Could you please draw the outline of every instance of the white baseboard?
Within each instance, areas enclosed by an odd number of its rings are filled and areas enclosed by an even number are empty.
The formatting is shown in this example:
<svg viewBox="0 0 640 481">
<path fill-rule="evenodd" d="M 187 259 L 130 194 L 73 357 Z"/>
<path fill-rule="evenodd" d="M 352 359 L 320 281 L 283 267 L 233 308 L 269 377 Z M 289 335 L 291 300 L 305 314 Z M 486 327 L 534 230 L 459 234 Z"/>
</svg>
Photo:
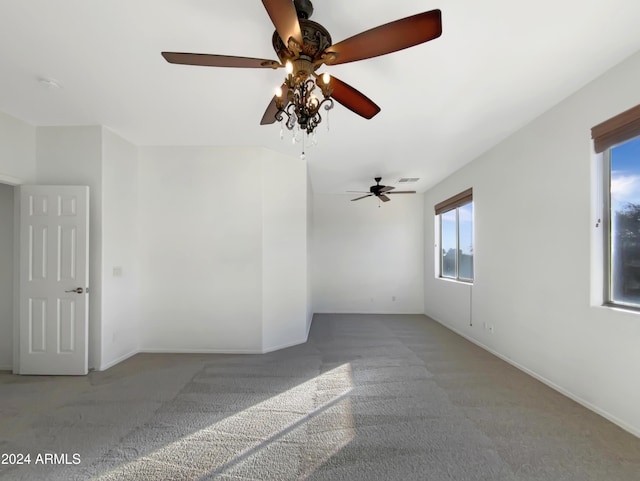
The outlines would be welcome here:
<svg viewBox="0 0 640 481">
<path fill-rule="evenodd" d="M 262 350 L 242 349 L 178 349 L 156 348 L 144 348 L 139 350 L 140 353 L 169 354 L 262 354 Z"/>
<path fill-rule="evenodd" d="M 308 340 L 309 335 L 310 331 L 313 321 L 313 316 L 316 314 L 314 313 L 313 312 L 308 320 L 306 331 L 306 337 L 305 342 L 309 341 Z"/>
<path fill-rule="evenodd" d="M 0 371 L 13 371 L 13 367 L 10 365 L 0 365 Z"/>
<path fill-rule="evenodd" d="M 603 417 L 633 435 L 640 438 L 640 429 L 629 424 L 608 412 L 585 400 L 566 389 L 543 376 L 494 350 L 483 344 L 475 338 L 471 337 L 446 323 L 434 317 L 425 314 L 428 318 L 432 319 L 451 331 L 513 366 L 581 405 Z"/>
<path fill-rule="evenodd" d="M 308 341 L 306 337 L 305 339 L 291 342 L 276 346 L 270 346 L 263 348 L 262 354 L 273 352 L 278 350 L 287 348 L 299 345 L 304 343 Z"/>
<path fill-rule="evenodd" d="M 360 310 L 358 311 L 318 311 L 313 314 L 338 314 L 336 315 L 345 314 L 352 314 L 375 315 L 379 314 L 382 315 L 420 315 L 425 316 L 424 312 L 405 312 L 399 311 L 364 311 Z"/>
<path fill-rule="evenodd" d="M 300 340 L 276 346 L 267 347 L 263 350 L 245 349 L 186 349 L 152 348 L 143 348 L 126 354 L 102 366 L 99 370 L 103 371 L 139 353 L 158 354 L 263 354 L 290 347 L 307 342 L 308 336 L 307 331 L 307 338 Z"/>
<path fill-rule="evenodd" d="M 137 354 L 141 351 L 138 350 L 134 350 L 119 357 L 105 364 L 101 364 L 100 368 L 96 369 L 99 371 L 104 371 Z"/>
</svg>

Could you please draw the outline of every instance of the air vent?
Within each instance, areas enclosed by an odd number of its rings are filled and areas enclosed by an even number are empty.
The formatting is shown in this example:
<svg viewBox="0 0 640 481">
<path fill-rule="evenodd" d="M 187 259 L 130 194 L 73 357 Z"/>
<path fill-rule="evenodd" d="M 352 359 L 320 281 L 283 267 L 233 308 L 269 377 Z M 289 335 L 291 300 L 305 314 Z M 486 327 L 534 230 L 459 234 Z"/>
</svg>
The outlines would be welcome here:
<svg viewBox="0 0 640 481">
<path fill-rule="evenodd" d="M 60 83 L 54 79 L 50 78 L 46 78 L 42 77 L 43 78 L 38 78 L 38 82 L 43 86 L 50 89 L 60 89 L 62 88 Z"/>
<path fill-rule="evenodd" d="M 413 183 L 418 181 L 420 179 L 418 178 L 402 178 L 397 182 L 402 183 Z"/>
</svg>

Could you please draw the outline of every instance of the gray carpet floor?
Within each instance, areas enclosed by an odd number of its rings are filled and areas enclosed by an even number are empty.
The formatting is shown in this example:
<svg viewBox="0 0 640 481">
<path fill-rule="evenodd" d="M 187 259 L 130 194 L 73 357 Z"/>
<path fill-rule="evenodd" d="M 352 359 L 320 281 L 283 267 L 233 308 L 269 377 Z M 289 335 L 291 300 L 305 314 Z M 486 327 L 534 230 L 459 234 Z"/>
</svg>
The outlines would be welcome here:
<svg viewBox="0 0 640 481">
<path fill-rule="evenodd" d="M 0 464 L 0 480 L 239 480 L 356 480 L 640 481 L 640 440 L 423 316 L 397 315 L 315 315 L 308 343 L 265 355 L 138 355 L 104 372 L 93 372 L 85 377 L 16 376 L 0 372 L 0 454 L 31 454 L 31 465 Z"/>
</svg>

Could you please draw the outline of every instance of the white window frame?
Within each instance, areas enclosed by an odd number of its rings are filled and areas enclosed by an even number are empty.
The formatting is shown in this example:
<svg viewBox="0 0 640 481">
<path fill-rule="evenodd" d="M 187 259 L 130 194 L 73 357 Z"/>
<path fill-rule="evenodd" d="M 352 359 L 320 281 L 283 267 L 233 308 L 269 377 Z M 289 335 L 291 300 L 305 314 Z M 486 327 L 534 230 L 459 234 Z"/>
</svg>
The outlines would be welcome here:
<svg viewBox="0 0 640 481">
<path fill-rule="evenodd" d="M 604 269 L 604 305 L 615 307 L 621 307 L 627 309 L 640 310 L 640 302 L 636 303 L 629 302 L 614 299 L 613 284 L 613 254 L 611 198 L 611 150 L 617 146 L 636 139 L 640 137 L 636 136 L 608 148 L 602 152 L 603 164 L 603 181 L 605 194 L 603 197 L 603 243 L 604 251 L 603 255 L 604 261 L 603 265 Z"/>
<path fill-rule="evenodd" d="M 595 153 L 602 155 L 602 185 L 606 195 L 602 195 L 603 236 L 602 240 L 603 248 L 603 260 L 602 264 L 604 273 L 603 280 L 603 304 L 635 310 L 640 310 L 640 304 L 630 303 L 613 299 L 613 269 L 612 248 L 613 250 L 611 203 L 611 149 L 640 137 L 640 104 L 639 104 L 592 127 L 591 136 Z"/>
<path fill-rule="evenodd" d="M 472 204 L 472 212 L 475 214 L 475 209 L 473 207 L 473 198 L 471 200 L 455 207 L 436 214 L 437 220 L 437 235 L 438 239 L 437 244 L 438 268 L 437 277 L 445 280 L 462 282 L 469 284 L 473 284 L 474 278 L 469 278 L 461 277 L 459 271 L 460 261 L 459 257 L 460 247 L 460 218 L 459 209 Z M 443 231 L 442 220 L 442 215 L 454 211 L 456 216 L 455 223 L 456 230 L 455 237 L 456 241 L 455 250 L 455 276 L 444 275 L 443 270 L 443 261 L 444 259 L 442 235 Z M 472 227 L 473 231 L 472 238 L 472 248 L 475 248 L 475 215 L 473 215 L 472 220 Z M 472 262 L 473 264 L 473 275 L 475 278 L 475 255 Z"/>
</svg>

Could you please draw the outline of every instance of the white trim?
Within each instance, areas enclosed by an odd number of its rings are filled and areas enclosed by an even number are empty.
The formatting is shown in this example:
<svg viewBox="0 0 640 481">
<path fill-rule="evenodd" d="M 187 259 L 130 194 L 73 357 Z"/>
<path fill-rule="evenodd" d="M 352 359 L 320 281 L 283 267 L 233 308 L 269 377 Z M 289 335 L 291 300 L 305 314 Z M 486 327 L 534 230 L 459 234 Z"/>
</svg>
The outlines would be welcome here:
<svg viewBox="0 0 640 481">
<path fill-rule="evenodd" d="M 100 366 L 97 370 L 100 371 L 104 371 L 124 361 L 129 358 L 134 356 L 140 352 L 139 350 L 135 350 L 125 354 L 105 364 Z"/>
<path fill-rule="evenodd" d="M 24 183 L 21 179 L 3 174 L 0 173 L 0 183 L 14 186 L 23 184 Z"/>
<path fill-rule="evenodd" d="M 166 354 L 263 354 L 262 350 L 238 349 L 178 349 L 156 348 L 146 348 L 138 350 L 141 353 Z"/>
<path fill-rule="evenodd" d="M 636 308 L 626 307 L 625 305 L 615 304 L 605 304 L 601 305 L 590 306 L 594 309 L 599 309 L 615 311 L 622 312 L 627 314 L 636 315 L 636 316 L 640 315 L 640 311 Z"/>
<path fill-rule="evenodd" d="M 12 372 L 16 375 L 20 373 L 20 321 L 19 317 L 20 311 L 20 302 L 19 298 L 20 294 L 20 231 L 21 227 L 20 222 L 20 186 L 13 186 L 14 196 L 14 217 L 13 221 L 14 237 L 14 244 L 13 248 L 14 252 L 13 273 L 13 344 L 12 348 L 13 354 L 13 361 Z"/>
<path fill-rule="evenodd" d="M 458 278 L 453 278 L 438 276 L 436 276 L 437 281 L 438 280 L 452 283 L 465 285 L 472 286 L 474 285 L 474 280 L 466 280 Z"/>
<path fill-rule="evenodd" d="M 138 354 L 264 354 L 306 343 L 308 339 L 308 331 L 307 336 L 304 340 L 296 341 L 273 347 L 268 347 L 263 350 L 221 349 L 178 349 L 156 348 L 147 348 L 135 350 L 125 354 L 99 367 L 96 371 L 104 371 Z M 11 367 L 4 368 L 0 365 L 0 370 L 11 370 Z"/>
<path fill-rule="evenodd" d="M 305 338 L 305 343 L 306 341 L 307 343 L 310 332 L 313 321 L 313 317 L 315 314 L 315 312 L 311 314 L 311 318 L 308 320 Z"/>
<path fill-rule="evenodd" d="M 414 312 L 382 311 L 369 311 L 360 310 L 356 311 L 317 311 L 313 314 L 339 314 L 337 315 L 344 314 L 371 314 L 378 315 L 376 314 L 385 315 L 420 315 L 424 316 L 426 314 L 423 312 Z"/>
<path fill-rule="evenodd" d="M 635 436 L 640 438 L 640 429 L 630 425 L 608 412 L 594 405 L 532 370 L 497 352 L 478 341 L 455 328 L 425 313 L 428 318 L 432 319 L 451 331 L 462 337 L 532 377 L 565 396 L 599 415 Z"/>
<path fill-rule="evenodd" d="M 288 343 L 282 344 L 283 345 L 264 347 L 263 345 L 263 349 L 262 353 L 264 354 L 291 347 L 303 344 L 307 342 L 307 341 L 306 337 L 305 339 Z"/>
</svg>

